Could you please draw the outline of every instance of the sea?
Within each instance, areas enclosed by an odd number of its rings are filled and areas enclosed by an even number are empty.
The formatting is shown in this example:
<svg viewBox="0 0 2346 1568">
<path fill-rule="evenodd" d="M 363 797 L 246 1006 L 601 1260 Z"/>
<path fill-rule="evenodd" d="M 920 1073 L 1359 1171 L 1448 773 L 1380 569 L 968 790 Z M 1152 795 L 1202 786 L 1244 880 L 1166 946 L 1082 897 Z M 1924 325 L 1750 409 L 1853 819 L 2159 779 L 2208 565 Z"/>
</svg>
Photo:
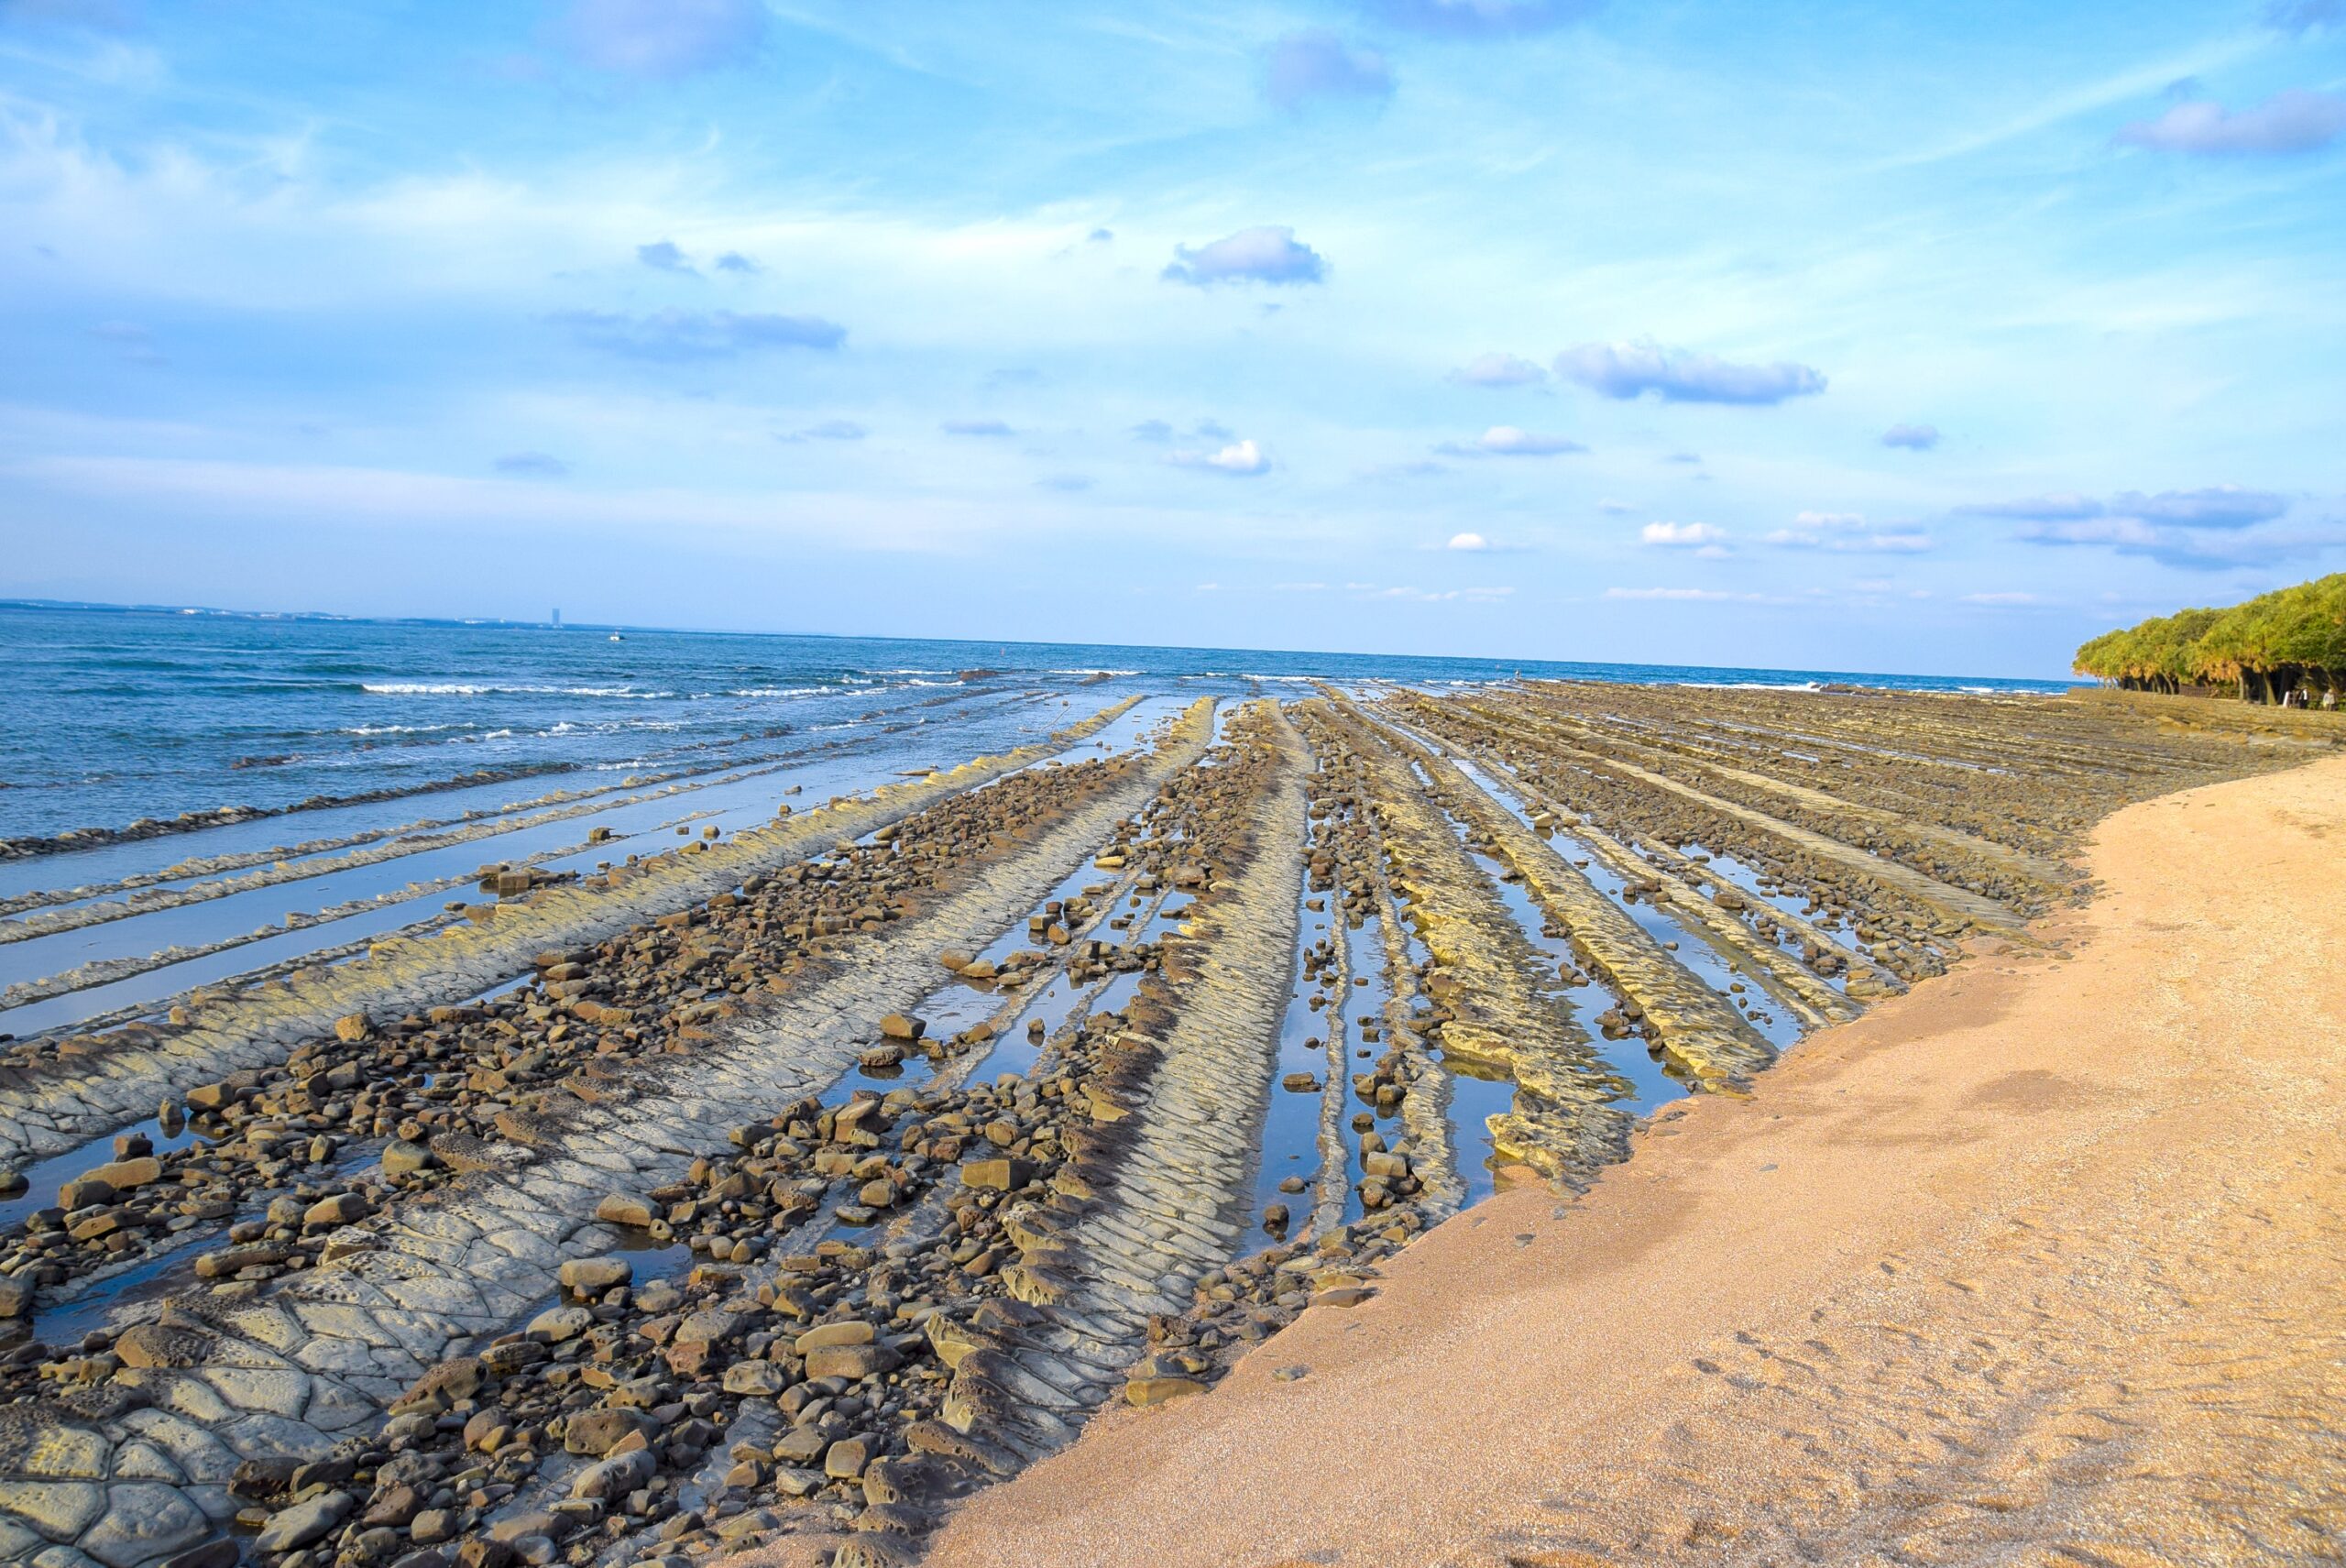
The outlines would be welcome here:
<svg viewBox="0 0 2346 1568">
<path fill-rule="evenodd" d="M 1232 649 L 842 637 L 280 616 L 174 608 L 124 609 L 0 603 L 0 839 L 27 839 L 238 805 L 276 812 L 307 802 L 439 793 L 474 777 L 543 780 L 543 789 L 592 787 L 594 780 L 679 778 L 823 754 L 894 736 L 892 746 L 931 764 L 1008 747 L 1136 692 L 1164 700 L 1290 691 L 1323 680 L 1352 687 L 1388 682 L 1433 689 L 1529 678 L 1796 687 L 1847 683 L 1912 690 L 2061 691 L 2068 683 L 1975 677 Z"/>
</svg>

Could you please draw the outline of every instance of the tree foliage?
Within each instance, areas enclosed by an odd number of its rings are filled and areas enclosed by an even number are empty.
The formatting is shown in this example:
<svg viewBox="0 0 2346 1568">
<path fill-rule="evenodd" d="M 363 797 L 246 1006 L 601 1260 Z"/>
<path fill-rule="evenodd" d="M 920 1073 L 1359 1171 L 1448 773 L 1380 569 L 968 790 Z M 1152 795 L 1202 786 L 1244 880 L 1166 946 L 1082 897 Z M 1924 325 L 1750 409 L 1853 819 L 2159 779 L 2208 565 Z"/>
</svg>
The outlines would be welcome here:
<svg viewBox="0 0 2346 1568">
<path fill-rule="evenodd" d="M 2078 648 L 2075 670 L 2131 689 L 2175 692 L 2191 685 L 2231 684 L 2249 700 L 2272 701 L 2289 689 L 2346 689 L 2346 572 L 2271 592 L 2229 609 L 2189 609 L 2098 636 Z"/>
</svg>

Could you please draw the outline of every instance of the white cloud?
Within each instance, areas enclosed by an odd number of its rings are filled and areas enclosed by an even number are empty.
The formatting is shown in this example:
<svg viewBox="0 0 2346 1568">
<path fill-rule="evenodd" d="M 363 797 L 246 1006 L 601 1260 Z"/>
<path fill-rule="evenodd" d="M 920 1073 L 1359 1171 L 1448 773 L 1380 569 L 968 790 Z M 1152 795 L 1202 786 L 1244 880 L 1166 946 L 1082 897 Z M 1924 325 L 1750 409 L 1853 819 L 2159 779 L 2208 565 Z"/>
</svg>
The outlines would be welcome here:
<svg viewBox="0 0 2346 1568">
<path fill-rule="evenodd" d="M 1451 373 L 1449 379 L 1461 384 L 1490 389 L 1512 388 L 1540 383 L 1547 379 L 1547 372 L 1534 362 L 1500 351 L 1478 356 Z"/>
<path fill-rule="evenodd" d="M 2328 145 L 2346 129 L 2346 96 L 2301 89 L 2282 91 L 2257 106 L 2231 113 L 2214 102 L 2198 101 L 2176 104 L 2156 119 L 2129 124 L 2117 134 L 2120 141 L 2154 150 L 2202 156 L 2274 155 L 2311 151 Z"/>
<path fill-rule="evenodd" d="M 1322 282 L 1327 271 L 1326 258 L 1296 238 L 1292 226 L 1266 225 L 1244 229 L 1196 248 L 1176 245 L 1175 258 L 1162 272 L 1163 279 L 1202 288 L 1226 282 L 1252 281 L 1277 286 Z"/>
<path fill-rule="evenodd" d="M 1682 523 L 1673 521 L 1656 521 L 1646 524 L 1640 532 L 1640 542 L 1647 546 L 1672 548 L 1690 548 L 1716 546 L 1727 538 L 1725 531 L 1705 522 Z"/>
<path fill-rule="evenodd" d="M 1984 606 L 2028 606 L 2044 602 L 2038 595 L 2023 591 L 1971 592 L 1961 597 L 1961 602 Z"/>
<path fill-rule="evenodd" d="M 1629 600 L 1719 602 L 1752 598 L 1757 597 L 1719 590 L 1688 587 L 1646 587 L 1637 588 L 1615 587 L 1607 588 L 1604 597 L 1609 599 Z"/>
<path fill-rule="evenodd" d="M 1531 433 L 1511 425 L 1499 425 L 1491 427 L 1470 444 L 1442 443 L 1436 450 L 1447 455 L 1460 456 L 1543 456 L 1586 452 L 1585 445 L 1561 435 Z"/>
<path fill-rule="evenodd" d="M 671 308 L 636 316 L 597 311 L 557 312 L 545 319 L 554 324 L 568 327 L 580 344 L 627 357 L 661 361 L 681 361 L 730 357 L 751 351 L 794 347 L 835 351 L 846 339 L 845 328 L 821 318 L 722 311 L 701 313 Z"/>
<path fill-rule="evenodd" d="M 1791 528 L 1775 530 L 1763 536 L 1763 543 L 1779 548 L 1816 549 L 1843 553 L 1899 554 L 1920 554 L 1935 548 L 1935 540 L 1912 525 L 1895 524 L 1887 529 L 1869 529 L 1861 513 L 1798 512 Z"/>
<path fill-rule="evenodd" d="M 2113 513 L 2186 527 L 2236 528 L 2277 518 L 2288 510 L 2288 500 L 2281 495 L 2227 484 L 2187 491 L 2169 491 L 2150 495 L 2130 491 L 2112 498 L 2109 509 Z"/>
<path fill-rule="evenodd" d="M 2077 520 L 2101 516 L 2105 509 L 2098 499 L 2076 493 L 2061 492 L 1997 502 L 1966 504 L 1954 509 L 1960 515 L 2036 521 Z"/>
<path fill-rule="evenodd" d="M 1236 477 L 1255 477 L 1267 472 L 1272 465 L 1253 438 L 1233 443 L 1212 452 L 1176 452 L 1168 455 L 1166 461 L 1176 466 L 1211 470 Z"/>
<path fill-rule="evenodd" d="M 1452 536 L 1447 542 L 1446 548 L 1454 551 L 1477 552 L 1489 550 L 1490 546 L 1485 537 L 1481 533 L 1470 532 L 1462 532 Z"/>
<path fill-rule="evenodd" d="M 1708 355 L 1644 341 L 1584 344 L 1560 353 L 1554 365 L 1558 375 L 1612 399 L 1628 400 L 1651 390 L 1663 401 L 1765 405 L 1824 391 L 1826 377 L 1812 367 L 1792 363 L 1736 364 Z"/>
</svg>

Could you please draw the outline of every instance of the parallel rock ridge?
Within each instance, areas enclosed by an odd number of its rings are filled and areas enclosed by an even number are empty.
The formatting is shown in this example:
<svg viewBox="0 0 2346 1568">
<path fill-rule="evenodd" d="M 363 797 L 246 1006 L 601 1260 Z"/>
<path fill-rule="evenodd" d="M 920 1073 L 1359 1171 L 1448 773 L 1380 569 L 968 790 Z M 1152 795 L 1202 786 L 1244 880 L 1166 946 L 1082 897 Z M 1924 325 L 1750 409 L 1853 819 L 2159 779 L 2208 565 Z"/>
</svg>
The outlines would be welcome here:
<svg viewBox="0 0 2346 1568">
<path fill-rule="evenodd" d="M 1140 700 L 1134 696 L 1033 745 L 999 757 L 981 757 L 918 780 L 882 785 L 872 795 L 792 817 L 691 854 L 666 855 L 577 886 L 549 890 L 526 905 L 503 908 L 485 923 L 454 927 L 434 939 L 378 941 L 369 956 L 195 1010 L 186 1023 L 166 1029 L 135 1025 L 92 1048 L 24 1068 L 0 1069 L 0 1164 L 51 1154 L 153 1108 L 160 1098 L 241 1069 L 281 1058 L 294 1042 L 354 1012 L 392 1013 L 458 997 L 523 973 L 537 952 L 592 940 L 740 884 L 745 879 L 894 822 L 934 803 L 1032 764 L 1098 730 Z"/>
</svg>

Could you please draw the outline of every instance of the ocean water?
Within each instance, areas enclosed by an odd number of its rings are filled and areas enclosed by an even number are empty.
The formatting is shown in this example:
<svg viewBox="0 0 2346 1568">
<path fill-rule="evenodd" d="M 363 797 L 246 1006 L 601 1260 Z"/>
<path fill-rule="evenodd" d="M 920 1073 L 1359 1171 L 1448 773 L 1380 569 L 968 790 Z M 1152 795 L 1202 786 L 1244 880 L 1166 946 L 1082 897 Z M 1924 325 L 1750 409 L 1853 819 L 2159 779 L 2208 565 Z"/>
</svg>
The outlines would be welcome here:
<svg viewBox="0 0 2346 1568">
<path fill-rule="evenodd" d="M 937 762 L 1004 747 L 1139 690 L 1165 697 L 1278 691 L 1320 679 L 1443 685 L 1517 677 L 1796 685 L 1842 680 L 1913 689 L 2061 690 L 2060 682 L 1236 650 L 733 634 L 655 630 L 474 625 L 0 605 L 0 839 L 39 836 L 232 805 L 280 808 L 317 797 L 422 790 L 480 771 L 537 770 L 546 777 L 499 787 L 498 799 L 657 775 L 687 776 L 815 755 L 882 735 L 918 735 Z"/>
</svg>

